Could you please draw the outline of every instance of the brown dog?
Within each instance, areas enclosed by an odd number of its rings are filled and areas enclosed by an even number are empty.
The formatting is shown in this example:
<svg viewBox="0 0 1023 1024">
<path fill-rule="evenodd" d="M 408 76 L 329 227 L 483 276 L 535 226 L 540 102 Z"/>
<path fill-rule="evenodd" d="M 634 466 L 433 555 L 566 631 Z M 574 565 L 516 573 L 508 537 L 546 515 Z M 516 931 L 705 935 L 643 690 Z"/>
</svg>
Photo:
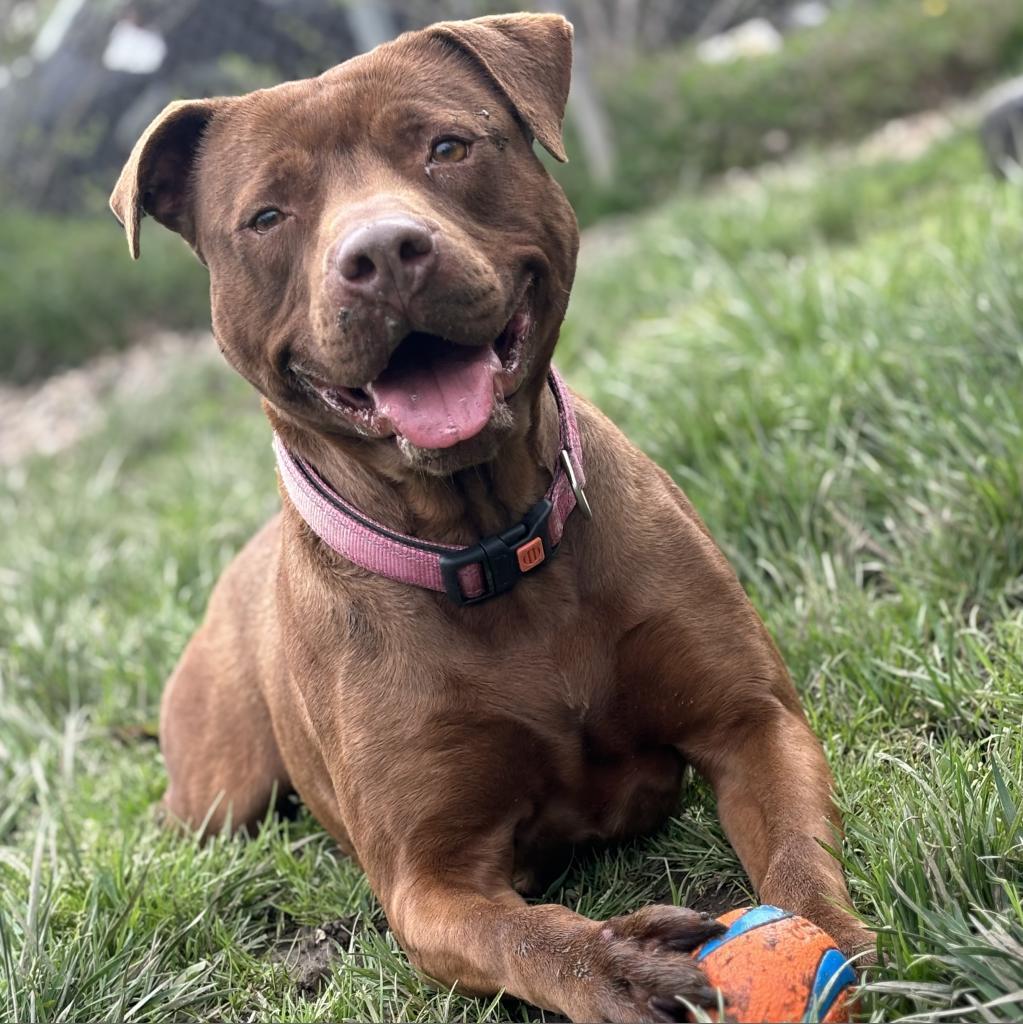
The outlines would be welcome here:
<svg viewBox="0 0 1023 1024">
<path fill-rule="evenodd" d="M 838 829 L 827 766 L 779 655 L 731 570 L 684 495 L 595 408 L 575 400 L 593 518 L 569 514 L 557 557 L 494 599 L 465 608 L 445 595 L 360 568 L 323 542 L 285 492 L 282 511 L 242 551 L 216 587 L 207 615 L 167 686 L 160 721 L 171 814 L 196 826 L 249 825 L 262 817 L 275 789 L 293 788 L 346 851 L 359 860 L 409 958 L 432 978 L 478 994 L 503 990 L 583 1021 L 681 1020 L 679 996 L 705 1003 L 714 995 L 686 951 L 718 930 L 705 914 L 659 905 L 603 922 L 523 899 L 571 844 L 647 832 L 675 809 L 686 762 L 711 780 L 725 828 L 762 899 L 812 918 L 850 952 L 869 938 L 853 916 L 839 866 L 824 849 Z M 532 150 L 533 138 L 562 160 L 561 123 L 570 78 L 571 28 L 560 16 L 520 15 L 438 25 L 403 37 L 313 79 L 241 96 L 169 105 L 137 144 L 110 200 L 137 256 L 140 218 L 147 214 L 183 235 L 209 269 L 215 335 L 229 362 L 262 393 L 267 414 L 286 448 L 355 509 L 392 531 L 439 544 L 469 545 L 510 527 L 534 507 L 558 470 L 560 409 L 545 381 L 574 273 L 578 234 L 571 208 Z"/>
</svg>

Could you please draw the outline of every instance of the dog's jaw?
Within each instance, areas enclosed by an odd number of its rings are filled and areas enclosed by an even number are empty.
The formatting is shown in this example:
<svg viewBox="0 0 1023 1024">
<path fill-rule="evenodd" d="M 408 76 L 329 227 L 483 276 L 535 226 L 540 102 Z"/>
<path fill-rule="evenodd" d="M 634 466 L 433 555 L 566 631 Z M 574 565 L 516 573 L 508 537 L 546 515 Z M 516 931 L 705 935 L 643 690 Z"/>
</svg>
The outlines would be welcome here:
<svg viewBox="0 0 1023 1024">
<path fill-rule="evenodd" d="M 520 290 L 512 312 L 501 334 L 490 342 L 477 345 L 458 344 L 424 331 L 410 331 L 396 347 L 382 372 L 359 387 L 345 387 L 328 382 L 320 371 L 294 364 L 289 369 L 304 389 L 343 423 L 365 438 L 392 439 L 403 452 L 447 449 L 477 437 L 492 421 L 498 424 L 507 418 L 507 402 L 517 393 L 532 362 L 528 348 L 534 332 L 533 291 L 529 282 Z"/>
</svg>

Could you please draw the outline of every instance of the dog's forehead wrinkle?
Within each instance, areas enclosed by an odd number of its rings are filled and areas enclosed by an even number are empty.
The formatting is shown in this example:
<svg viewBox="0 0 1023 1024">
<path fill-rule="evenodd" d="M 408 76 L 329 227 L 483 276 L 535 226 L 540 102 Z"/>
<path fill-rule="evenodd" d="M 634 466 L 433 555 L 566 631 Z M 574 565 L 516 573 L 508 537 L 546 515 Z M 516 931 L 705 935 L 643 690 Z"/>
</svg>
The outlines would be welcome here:
<svg viewBox="0 0 1023 1024">
<path fill-rule="evenodd" d="M 370 55 L 376 60 L 366 63 L 351 80 L 367 90 L 375 103 L 388 100 L 413 104 L 431 119 L 456 113 L 469 124 L 479 120 L 482 112 L 487 119 L 501 119 L 507 101 L 487 75 L 482 75 L 473 59 L 463 52 L 433 39 L 418 38 L 397 41 L 392 47 L 384 47 Z M 343 73 L 347 65 L 340 65 L 337 70 Z"/>
<path fill-rule="evenodd" d="M 359 121 L 364 109 L 347 97 L 341 84 L 321 85 L 319 79 L 308 79 L 242 95 L 235 101 L 230 112 L 216 122 L 209 141 L 211 148 L 228 150 L 235 155 L 257 150 L 264 158 L 291 151 L 314 153 L 323 146 L 325 138 L 335 140 L 358 134 Z"/>
<path fill-rule="evenodd" d="M 382 142 L 389 151 L 397 146 L 415 144 L 421 136 L 431 133 L 449 131 L 474 137 L 480 134 L 480 126 L 477 119 L 473 117 L 468 104 L 461 106 L 449 102 L 442 106 L 425 103 L 415 97 L 397 96 L 386 100 L 375 107 L 368 129 L 371 141 Z"/>
<path fill-rule="evenodd" d="M 200 177 L 205 186 L 215 190 L 214 201 L 232 208 L 241 200 L 262 196 L 271 198 L 274 193 L 293 192 L 296 187 L 316 179 L 322 160 L 314 150 L 299 144 L 288 134 L 263 132 L 260 126 L 254 125 L 239 133 L 223 130 L 215 137 L 210 139 L 202 156 Z"/>
<path fill-rule="evenodd" d="M 239 175 L 245 184 L 242 193 L 271 197 L 277 195 L 306 191 L 310 183 L 319 179 L 321 162 L 314 159 L 312 155 L 293 150 L 286 150 L 255 165 L 253 172 Z"/>
</svg>

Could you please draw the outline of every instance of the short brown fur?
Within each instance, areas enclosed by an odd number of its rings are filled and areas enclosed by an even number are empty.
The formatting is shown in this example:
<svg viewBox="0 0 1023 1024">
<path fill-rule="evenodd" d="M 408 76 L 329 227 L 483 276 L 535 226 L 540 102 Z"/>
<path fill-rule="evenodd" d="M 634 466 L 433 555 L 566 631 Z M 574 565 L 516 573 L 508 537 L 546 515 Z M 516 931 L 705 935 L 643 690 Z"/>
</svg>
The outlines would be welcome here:
<svg viewBox="0 0 1023 1024">
<path fill-rule="evenodd" d="M 289 501 L 237 557 L 215 588 L 206 617 L 167 685 L 161 716 L 161 741 L 171 782 L 164 803 L 176 819 L 214 829 L 258 823 L 275 790 L 294 789 L 344 849 L 359 861 L 410 959 L 429 976 L 473 993 L 503 990 L 581 1021 L 680 1020 L 675 995 L 706 1002 L 712 994 L 686 951 L 716 931 L 706 915 L 659 905 L 601 923 L 556 906 L 526 903 L 571 845 L 647 833 L 676 809 L 684 765 L 693 764 L 713 785 L 724 827 L 762 899 L 808 916 L 852 953 L 871 938 L 852 915 L 839 866 L 821 844 L 834 844 L 839 826 L 827 767 L 778 652 L 725 559 L 683 493 L 593 406 L 576 399 L 593 520 L 571 517 L 559 553 L 507 594 L 476 607 L 458 608 L 443 595 L 370 575 L 321 544 Z M 229 362 L 259 389 L 274 428 L 347 499 L 387 525 L 440 543 L 466 544 L 515 522 L 545 492 L 557 454 L 557 413 L 544 382 L 574 274 L 578 232 L 569 206 L 532 151 L 532 138 L 563 159 L 560 130 L 569 79 L 571 28 L 556 16 L 523 15 L 448 24 L 411 34 L 313 79 L 237 97 L 173 104 L 141 138 L 110 199 L 137 256 L 139 219 L 146 213 L 182 234 L 209 268 L 215 335 Z M 301 373 L 351 389 L 375 378 L 407 330 L 433 331 L 466 345 L 490 343 L 525 288 L 534 319 L 519 387 L 478 437 L 439 451 L 361 435 L 304 388 Z M 334 246 L 352 227 L 396 210 L 429 225 L 442 245 L 433 279 L 414 296 L 355 302 L 332 270 Z M 472 135 L 472 159 L 454 167 L 429 165 L 425 156 L 437 132 Z M 263 205 L 282 209 L 284 222 L 263 237 L 248 226 Z"/>
</svg>

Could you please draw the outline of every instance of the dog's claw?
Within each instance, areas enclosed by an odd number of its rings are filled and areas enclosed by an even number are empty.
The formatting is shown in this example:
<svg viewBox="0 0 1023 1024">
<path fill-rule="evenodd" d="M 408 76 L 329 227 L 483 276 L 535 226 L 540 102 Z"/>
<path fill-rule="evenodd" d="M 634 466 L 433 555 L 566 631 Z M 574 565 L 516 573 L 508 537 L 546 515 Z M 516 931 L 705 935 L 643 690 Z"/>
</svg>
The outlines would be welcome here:
<svg viewBox="0 0 1023 1024">
<path fill-rule="evenodd" d="M 706 1008 L 714 1008 L 718 1006 L 720 998 L 719 990 L 711 986 L 707 985 L 693 990 L 682 996 L 672 996 L 668 997 L 658 996 L 651 997 L 650 1002 L 652 1006 L 664 1012 L 672 1013 L 676 1015 L 684 1011 L 685 1002 Z"/>
<path fill-rule="evenodd" d="M 727 930 L 725 926 L 712 919 L 702 923 L 702 927 L 694 927 L 689 934 L 665 941 L 667 948 L 677 952 L 689 953 L 706 942 L 721 935 Z"/>
<path fill-rule="evenodd" d="M 634 913 L 609 920 L 606 925 L 615 935 L 635 939 L 645 944 L 655 944 L 679 952 L 689 952 L 710 939 L 725 932 L 725 927 L 705 913 L 667 905 L 652 905 Z"/>
</svg>

